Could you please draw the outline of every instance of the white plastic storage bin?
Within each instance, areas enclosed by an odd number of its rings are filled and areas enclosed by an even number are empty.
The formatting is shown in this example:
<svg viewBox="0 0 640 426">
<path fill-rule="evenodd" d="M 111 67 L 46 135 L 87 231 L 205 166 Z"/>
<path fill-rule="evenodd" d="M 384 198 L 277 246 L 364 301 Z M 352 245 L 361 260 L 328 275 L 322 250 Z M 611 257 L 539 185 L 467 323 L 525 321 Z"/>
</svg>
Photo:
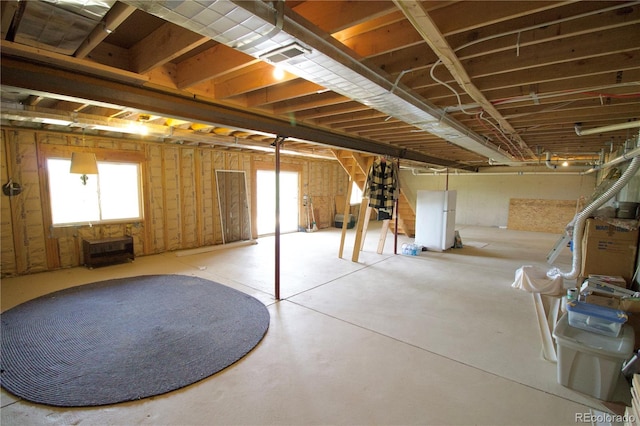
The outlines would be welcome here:
<svg viewBox="0 0 640 426">
<path fill-rule="evenodd" d="M 623 326 L 619 337 L 607 336 L 569 326 L 568 315 L 564 314 L 556 324 L 553 333 L 557 346 L 557 379 L 558 383 L 569 388 L 605 401 L 611 400 L 620 376 L 623 363 L 632 356 L 634 345 L 634 332 L 632 327 L 628 325 Z"/>
<path fill-rule="evenodd" d="M 597 305 L 576 301 L 574 300 L 567 303 L 566 307 L 568 312 L 568 321 L 570 326 L 579 328 L 588 331 L 613 337 L 618 337 L 623 324 L 628 320 L 628 316 L 626 312 L 619 310 Z"/>
</svg>

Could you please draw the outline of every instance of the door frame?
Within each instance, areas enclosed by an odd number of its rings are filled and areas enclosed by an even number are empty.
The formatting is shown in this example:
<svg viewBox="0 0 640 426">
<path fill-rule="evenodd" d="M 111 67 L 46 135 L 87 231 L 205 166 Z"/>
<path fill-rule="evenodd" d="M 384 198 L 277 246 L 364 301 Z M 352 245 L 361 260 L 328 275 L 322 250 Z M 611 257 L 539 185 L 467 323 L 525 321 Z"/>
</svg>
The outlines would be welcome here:
<svg viewBox="0 0 640 426">
<path fill-rule="evenodd" d="M 252 239 L 258 239 L 257 230 L 257 175 L 258 171 L 275 171 L 275 163 L 260 161 L 255 161 L 253 164 L 251 188 L 251 225 Z M 280 170 L 283 171 L 298 172 L 298 227 L 301 222 L 302 186 L 302 180 L 303 168 L 301 164 L 280 164 Z"/>
</svg>

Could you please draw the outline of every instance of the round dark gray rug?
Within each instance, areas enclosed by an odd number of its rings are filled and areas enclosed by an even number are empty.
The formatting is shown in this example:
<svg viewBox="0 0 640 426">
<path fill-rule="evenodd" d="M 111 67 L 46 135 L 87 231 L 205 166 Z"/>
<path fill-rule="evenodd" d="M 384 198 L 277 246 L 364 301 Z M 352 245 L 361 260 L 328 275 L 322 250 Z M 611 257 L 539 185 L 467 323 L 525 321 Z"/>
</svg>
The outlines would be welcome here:
<svg viewBox="0 0 640 426">
<path fill-rule="evenodd" d="M 210 376 L 239 360 L 255 347 L 264 336 L 269 326 L 269 312 L 260 301 L 239 291 L 202 278 L 176 275 L 151 275 L 97 282 L 52 293 L 14 307 L 1 315 L 1 336 L 0 385 L 11 393 L 33 402 L 57 406 L 95 406 L 139 399 L 172 391 Z"/>
</svg>

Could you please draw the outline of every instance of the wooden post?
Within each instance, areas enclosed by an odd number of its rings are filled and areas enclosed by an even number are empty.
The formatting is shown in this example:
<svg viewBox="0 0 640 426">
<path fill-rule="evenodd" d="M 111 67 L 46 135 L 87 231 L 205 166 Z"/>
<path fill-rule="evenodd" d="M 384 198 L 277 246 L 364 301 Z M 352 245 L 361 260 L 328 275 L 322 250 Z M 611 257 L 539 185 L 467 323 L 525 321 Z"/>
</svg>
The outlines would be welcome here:
<svg viewBox="0 0 640 426">
<path fill-rule="evenodd" d="M 390 220 L 386 218 L 383 222 L 380 235 L 379 240 L 377 251 L 378 254 L 382 254 L 384 247 L 389 227 L 389 224 Z"/>
<path fill-rule="evenodd" d="M 368 226 L 370 222 L 371 215 L 373 208 L 369 206 L 367 206 L 366 213 L 364 220 L 363 229 L 362 233 L 363 233 L 360 245 L 360 250 L 363 250 L 364 243 L 366 238 L 366 235 L 368 230 Z"/>
<path fill-rule="evenodd" d="M 341 233 L 341 238 L 339 250 L 339 258 L 342 258 L 344 249 L 344 245 L 346 236 L 346 232 L 348 223 L 348 219 L 350 212 L 350 200 L 354 181 L 354 177 L 356 172 L 357 163 L 354 161 L 351 172 L 349 175 L 349 181 L 345 203 L 343 218 L 343 223 Z"/>
<path fill-rule="evenodd" d="M 360 207 L 359 215 L 357 223 L 356 239 L 355 240 L 352 258 L 352 262 L 358 262 L 360 249 L 362 241 L 365 217 L 366 213 L 370 210 L 366 207 L 368 206 L 369 198 L 367 197 L 363 197 Z"/>
</svg>

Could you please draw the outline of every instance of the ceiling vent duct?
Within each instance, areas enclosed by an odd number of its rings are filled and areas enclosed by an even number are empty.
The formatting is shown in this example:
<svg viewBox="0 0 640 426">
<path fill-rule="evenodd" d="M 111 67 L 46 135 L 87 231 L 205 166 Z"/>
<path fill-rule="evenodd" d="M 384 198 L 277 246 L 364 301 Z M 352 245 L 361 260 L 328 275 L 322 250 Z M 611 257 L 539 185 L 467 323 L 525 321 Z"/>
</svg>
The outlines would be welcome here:
<svg viewBox="0 0 640 426">
<path fill-rule="evenodd" d="M 499 163 L 511 163 L 515 160 L 510 155 L 453 119 L 445 115 L 443 111 L 413 93 L 401 84 L 394 84 L 383 71 L 360 61 L 353 52 L 286 7 L 278 10 L 268 3 L 261 1 L 243 1 L 217 0 L 202 2 L 190 1 L 152 2 L 144 0 L 122 0 L 126 3 L 259 59 L 276 51 L 286 51 L 288 47 L 295 45 L 308 47 L 308 53 L 296 55 L 278 65 L 288 72 L 361 103 L 485 157 Z"/>
<path fill-rule="evenodd" d="M 98 0 L 49 0 L 45 1 L 30 1 L 20 2 L 21 11 L 16 16 L 16 21 L 12 24 L 15 29 L 13 41 L 34 47 L 66 55 L 72 55 L 116 2 L 115 0 L 102 1 Z"/>
<path fill-rule="evenodd" d="M 310 53 L 311 51 L 302 47 L 296 43 L 291 44 L 291 45 L 281 48 L 276 49 L 260 57 L 261 59 L 273 64 L 278 64 L 301 55 Z"/>
</svg>

